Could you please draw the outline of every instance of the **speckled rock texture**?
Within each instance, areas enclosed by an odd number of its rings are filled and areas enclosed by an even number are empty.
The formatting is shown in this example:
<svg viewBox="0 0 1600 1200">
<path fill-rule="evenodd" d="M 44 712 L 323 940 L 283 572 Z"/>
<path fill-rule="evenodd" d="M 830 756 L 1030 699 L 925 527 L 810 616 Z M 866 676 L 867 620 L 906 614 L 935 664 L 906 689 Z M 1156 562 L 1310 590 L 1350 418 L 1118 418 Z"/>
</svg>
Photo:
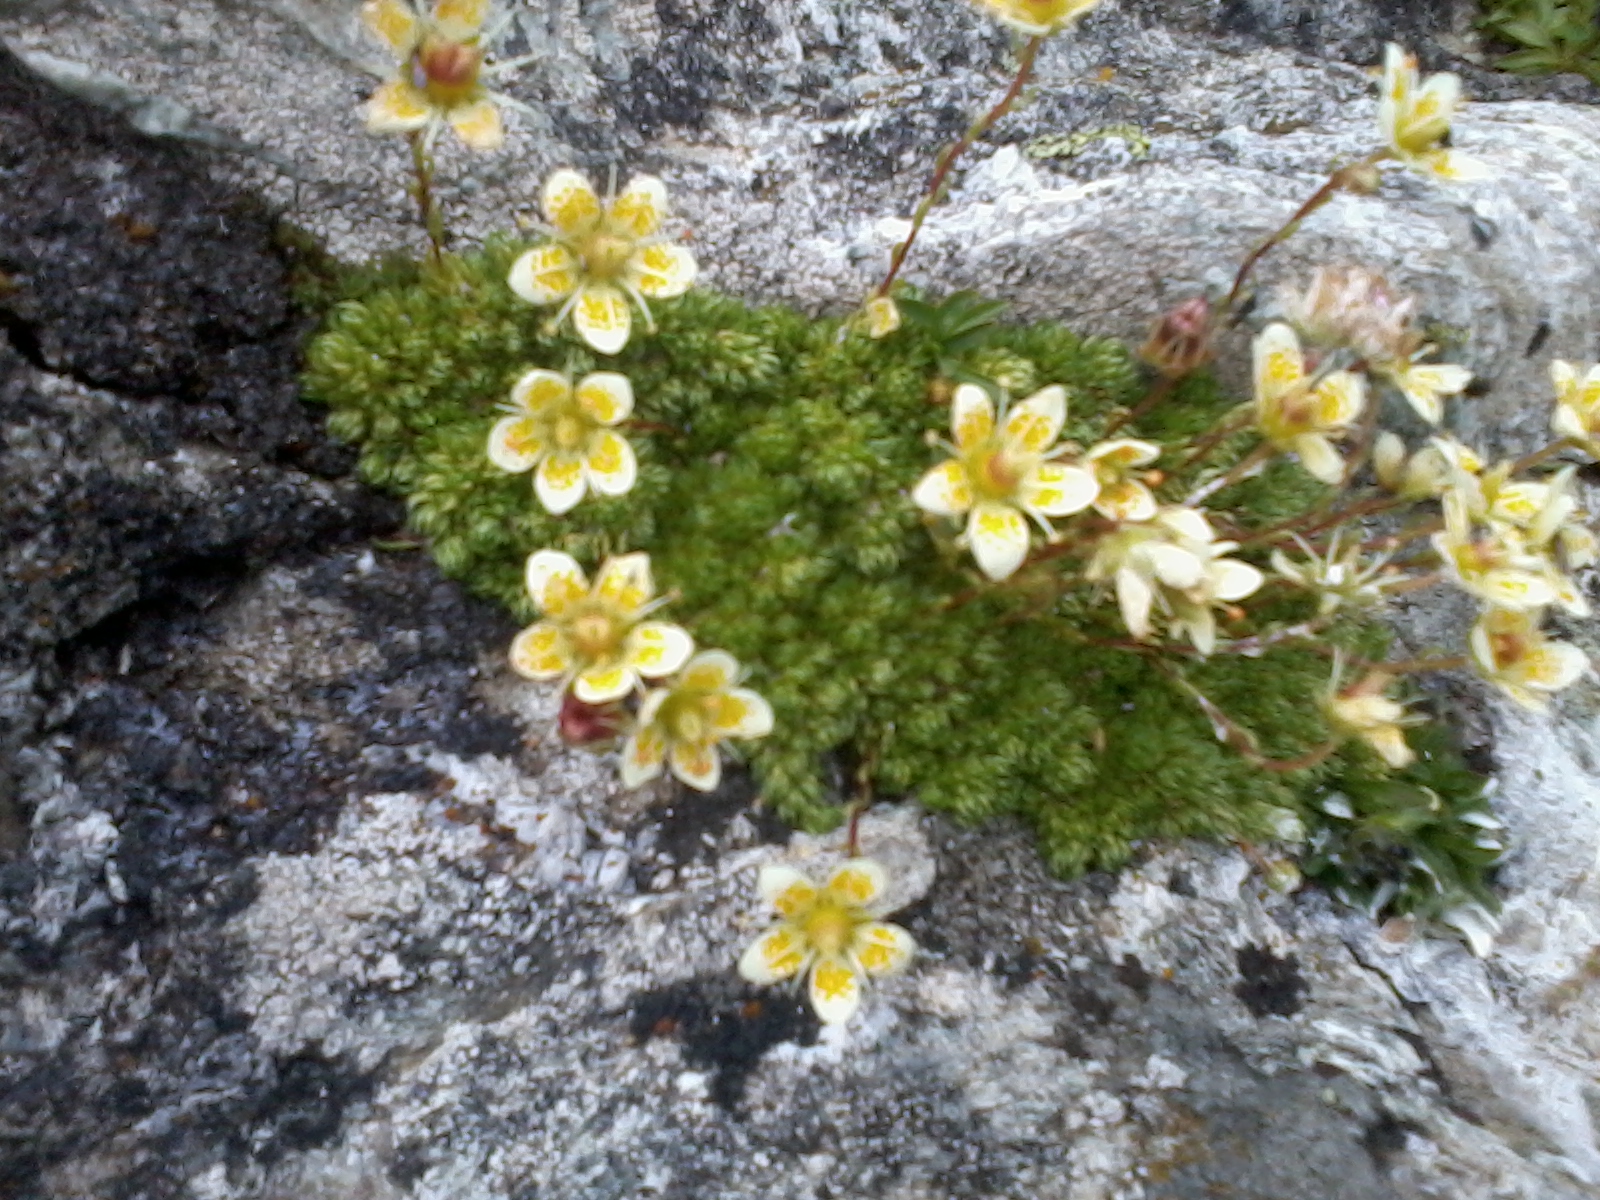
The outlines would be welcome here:
<svg viewBox="0 0 1600 1200">
<path fill-rule="evenodd" d="M 0 56 L 0 722 L 0 1193 L 26 1200 L 379 1200 L 1001 1198 L 1021 1200 L 1573 1200 L 1600 1195 L 1600 758 L 1593 693 L 1577 694 L 1554 722 L 1517 717 L 1462 687 L 1509 833 L 1503 930 L 1487 961 L 1453 940 L 1378 928 L 1316 894 L 1276 895 L 1234 848 L 1156 845 L 1121 875 L 1054 881 L 1016 829 L 963 830 L 899 804 L 869 814 L 862 840 L 900 879 L 901 917 L 926 952 L 843 1029 L 821 1029 L 793 994 L 746 989 L 731 963 L 763 924 L 752 881 L 764 861 L 832 862 L 839 840 L 792 837 L 763 817 L 738 779 L 713 798 L 618 793 L 610 764 L 552 739 L 554 696 L 516 683 L 500 664 L 512 627 L 394 542 L 395 509 L 359 486 L 293 393 L 300 328 L 263 202 L 355 257 L 410 239 L 396 147 L 361 135 L 352 112 L 368 87 L 351 3 L 0 0 L 0 36 L 101 108 L 56 96 Z M 1499 444 L 1528 445 L 1543 422 L 1542 355 L 1594 356 L 1600 273 L 1600 121 L 1590 88 L 1511 81 L 1472 68 L 1467 4 L 1185 0 L 1112 7 L 1046 54 L 1038 96 L 982 149 L 933 223 L 915 274 L 948 286 L 971 284 L 1097 331 L 1134 335 L 1161 306 L 1215 280 L 1370 132 L 1369 61 L 1397 33 L 1490 98 L 1461 121 L 1460 141 L 1501 168 L 1497 181 L 1450 194 L 1407 180 L 1322 214 L 1268 276 L 1356 250 L 1419 289 L 1491 384 L 1460 425 Z M 689 0 L 518 5 L 509 49 L 545 54 L 512 90 L 531 105 L 504 156 L 445 160 L 446 200 L 464 239 L 528 213 L 538 177 L 558 162 L 658 170 L 669 178 L 712 282 L 747 296 L 841 310 L 867 287 L 939 141 L 1003 84 L 1004 39 L 960 4 Z M 1072 158 L 1033 158 L 1038 138 L 1114 125 L 1144 132 L 1092 139 Z M 1419 612 L 1407 637 L 1424 646 L 1438 630 Z"/>
</svg>

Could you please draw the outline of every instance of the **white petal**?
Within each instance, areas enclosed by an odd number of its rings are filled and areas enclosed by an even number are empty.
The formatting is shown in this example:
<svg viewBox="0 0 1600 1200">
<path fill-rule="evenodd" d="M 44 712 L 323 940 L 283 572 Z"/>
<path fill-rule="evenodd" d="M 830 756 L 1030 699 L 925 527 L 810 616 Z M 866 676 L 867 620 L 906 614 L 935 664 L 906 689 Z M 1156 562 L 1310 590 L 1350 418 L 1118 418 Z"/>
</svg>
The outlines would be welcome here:
<svg viewBox="0 0 1600 1200">
<path fill-rule="evenodd" d="M 560 612 L 573 597 L 587 594 L 589 587 L 585 572 L 572 556 L 562 551 L 546 549 L 534 553 L 528 558 L 525 569 L 525 581 L 530 598 L 547 613 L 554 612 Z"/>
<path fill-rule="evenodd" d="M 849 1020 L 859 1008 L 862 991 L 860 978 L 850 964 L 841 957 L 829 956 L 820 959 L 812 968 L 809 992 L 812 1004 L 819 1018 L 826 1024 L 839 1024 Z"/>
<path fill-rule="evenodd" d="M 1214 562 L 1211 566 L 1211 578 L 1217 599 L 1230 602 L 1245 598 L 1254 593 L 1265 582 L 1261 573 L 1255 566 L 1235 560 L 1225 559 Z"/>
<path fill-rule="evenodd" d="M 1029 535 L 1027 523 L 1019 511 L 1007 505 L 984 501 L 973 508 L 966 527 L 966 534 L 979 568 L 992 580 L 1001 580 L 1015 572 L 1026 559 L 1029 548 Z"/>
</svg>

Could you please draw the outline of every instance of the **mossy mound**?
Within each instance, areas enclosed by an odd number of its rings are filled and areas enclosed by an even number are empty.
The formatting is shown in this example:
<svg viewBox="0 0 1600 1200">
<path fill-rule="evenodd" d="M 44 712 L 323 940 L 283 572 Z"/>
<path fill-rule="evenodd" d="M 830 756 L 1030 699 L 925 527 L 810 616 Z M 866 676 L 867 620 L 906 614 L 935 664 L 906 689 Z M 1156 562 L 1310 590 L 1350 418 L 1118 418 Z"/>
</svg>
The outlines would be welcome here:
<svg viewBox="0 0 1600 1200">
<path fill-rule="evenodd" d="M 1284 808 L 1308 813 L 1311 793 L 1335 777 L 1373 773 L 1365 751 L 1348 751 L 1314 768 L 1286 774 L 1260 770 L 1220 743 L 1193 700 L 1142 655 L 1101 643 L 1125 639 L 1113 600 L 1079 589 L 1057 599 L 1060 564 L 1028 568 L 1004 587 L 985 586 L 944 529 L 926 522 L 906 493 L 940 454 L 927 440 L 947 435 L 948 405 L 930 399 L 930 385 L 952 362 L 936 330 L 911 325 L 880 343 L 842 334 L 838 324 L 697 291 L 657 313 L 659 328 L 607 361 L 543 329 L 549 314 L 523 305 L 503 283 L 515 248 L 497 243 L 478 256 L 366 284 L 360 298 L 338 304 L 309 350 L 308 396 L 332 406 L 331 428 L 362 447 L 366 477 L 403 494 L 444 570 L 527 618 L 521 568 L 531 550 L 560 547 L 590 565 L 621 550 L 649 551 L 659 588 L 679 593 L 668 612 L 702 644 L 733 652 L 776 711 L 776 732 L 748 752 L 766 800 L 789 821 L 814 830 L 837 822 L 841 804 L 869 785 L 878 796 L 915 793 L 926 806 L 970 819 L 1015 812 L 1034 825 L 1050 863 L 1064 872 L 1118 864 L 1138 839 L 1192 835 L 1268 837 Z M 636 489 L 618 500 L 589 499 L 560 519 L 540 509 L 527 476 L 507 476 L 486 460 L 486 436 L 515 378 L 532 366 L 583 372 L 602 367 L 629 375 L 637 397 L 632 439 L 642 464 Z M 1144 386 L 1124 347 L 1045 324 L 992 328 L 962 345 L 966 357 L 1069 389 L 1068 439 L 1094 441 L 1112 410 L 1138 401 Z M 1185 675 L 1257 736 L 1264 754 L 1293 759 L 1327 739 L 1314 698 L 1328 680 L 1325 656 L 1281 647 L 1261 657 L 1179 663 Z M 1190 381 L 1140 427 L 1146 437 L 1179 438 L 1211 424 L 1232 403 L 1207 380 Z M 1265 521 L 1307 503 L 1305 477 L 1285 464 L 1227 496 Z M 1275 588 L 1253 603 L 1253 620 L 1302 617 L 1304 600 Z M 1372 627 L 1347 627 L 1336 636 L 1372 651 L 1384 638 Z"/>
</svg>

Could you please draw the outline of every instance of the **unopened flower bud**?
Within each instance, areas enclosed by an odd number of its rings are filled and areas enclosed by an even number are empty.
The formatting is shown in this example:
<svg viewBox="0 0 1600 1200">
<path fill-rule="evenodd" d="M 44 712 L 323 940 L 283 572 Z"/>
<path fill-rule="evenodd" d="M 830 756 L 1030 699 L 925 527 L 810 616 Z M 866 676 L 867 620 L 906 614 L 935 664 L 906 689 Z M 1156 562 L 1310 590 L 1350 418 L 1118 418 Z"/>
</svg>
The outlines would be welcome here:
<svg viewBox="0 0 1600 1200">
<path fill-rule="evenodd" d="M 1180 378 L 1204 365 L 1210 359 L 1211 307 L 1205 297 L 1195 297 L 1170 310 L 1155 324 L 1147 341 L 1139 350 L 1139 357 L 1161 374 L 1170 378 Z"/>
<path fill-rule="evenodd" d="M 593 746 L 611 741 L 618 735 L 625 721 L 625 715 L 620 704 L 616 702 L 594 705 L 580 700 L 570 691 L 564 695 L 558 718 L 558 729 L 563 741 L 572 746 Z"/>
<path fill-rule="evenodd" d="M 1343 190 L 1360 195 L 1370 195 L 1376 193 L 1381 185 L 1382 175 L 1377 165 L 1369 162 L 1361 162 L 1347 166 L 1338 172 L 1339 185 Z"/>
<path fill-rule="evenodd" d="M 1375 473 L 1381 485 L 1391 492 L 1398 492 L 1404 484 L 1407 455 L 1403 440 L 1392 432 L 1384 431 L 1377 437 L 1373 451 L 1373 464 Z"/>
</svg>

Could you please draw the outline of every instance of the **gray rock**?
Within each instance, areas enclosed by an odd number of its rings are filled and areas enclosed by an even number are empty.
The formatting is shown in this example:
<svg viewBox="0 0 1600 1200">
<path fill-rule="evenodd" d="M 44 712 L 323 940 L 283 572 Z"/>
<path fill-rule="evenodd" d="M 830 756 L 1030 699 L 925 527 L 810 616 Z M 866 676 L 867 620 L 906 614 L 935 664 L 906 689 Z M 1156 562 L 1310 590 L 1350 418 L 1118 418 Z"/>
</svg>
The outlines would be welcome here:
<svg viewBox="0 0 1600 1200">
<path fill-rule="evenodd" d="M 0 70 L 2 267 L 24 285 L 4 306 L 4 551 L 10 829 L 0 820 L 0 1178 L 20 1197 L 1063 1197 L 1572 1198 L 1596 1195 L 1600 797 L 1590 696 L 1553 723 L 1516 718 L 1460 688 L 1491 741 L 1510 844 L 1504 930 L 1486 962 L 1453 940 L 1381 930 L 1313 895 L 1277 896 L 1235 849 L 1162 846 L 1116 877 L 1052 881 L 1016 829 L 959 830 L 904 805 L 869 815 L 864 842 L 896 867 L 923 958 L 844 1029 L 822 1030 L 794 995 L 745 989 L 730 964 L 762 924 L 751 886 L 763 861 L 827 862 L 838 841 L 786 838 L 733 785 L 713 799 L 619 795 L 608 762 L 552 743 L 553 697 L 506 678 L 506 619 L 464 599 L 419 557 L 360 544 L 384 519 L 293 399 L 294 324 L 266 227 L 219 179 L 268 199 L 350 257 L 411 240 L 398 147 L 358 131 L 362 45 L 350 3 L 179 4 L 0 7 L 6 40 L 124 84 L 114 95 L 182 106 L 245 157 L 162 149 Z M 1496 78 L 1467 66 L 1469 4 L 1194 2 L 1101 12 L 1046 54 L 1037 96 L 981 149 L 932 223 L 913 275 L 942 286 L 973 285 L 1092 330 L 1136 336 L 1162 305 L 1222 282 L 1242 251 L 1372 135 L 1368 61 L 1396 33 L 1494 98 L 1461 120 L 1460 143 L 1500 166 L 1496 182 L 1453 193 L 1396 178 L 1379 198 L 1337 203 L 1268 266 L 1268 283 L 1352 255 L 1416 287 L 1493 389 L 1458 419 L 1472 436 L 1527 446 L 1545 418 L 1538 354 L 1592 354 L 1600 267 L 1600 136 L 1590 90 Z M 940 141 L 1002 85 L 1004 38 L 960 4 L 563 2 L 519 7 L 511 47 L 546 54 L 512 90 L 534 108 L 500 157 L 445 156 L 446 201 L 465 240 L 526 214 L 541 174 L 557 163 L 654 169 L 669 177 L 711 282 L 746 296 L 838 311 L 866 291 Z M 1133 124 L 1149 152 L 1102 137 L 1072 159 L 1030 159 L 1035 138 Z M 160 255 L 131 244 L 124 212 L 161 229 Z"/>
</svg>

